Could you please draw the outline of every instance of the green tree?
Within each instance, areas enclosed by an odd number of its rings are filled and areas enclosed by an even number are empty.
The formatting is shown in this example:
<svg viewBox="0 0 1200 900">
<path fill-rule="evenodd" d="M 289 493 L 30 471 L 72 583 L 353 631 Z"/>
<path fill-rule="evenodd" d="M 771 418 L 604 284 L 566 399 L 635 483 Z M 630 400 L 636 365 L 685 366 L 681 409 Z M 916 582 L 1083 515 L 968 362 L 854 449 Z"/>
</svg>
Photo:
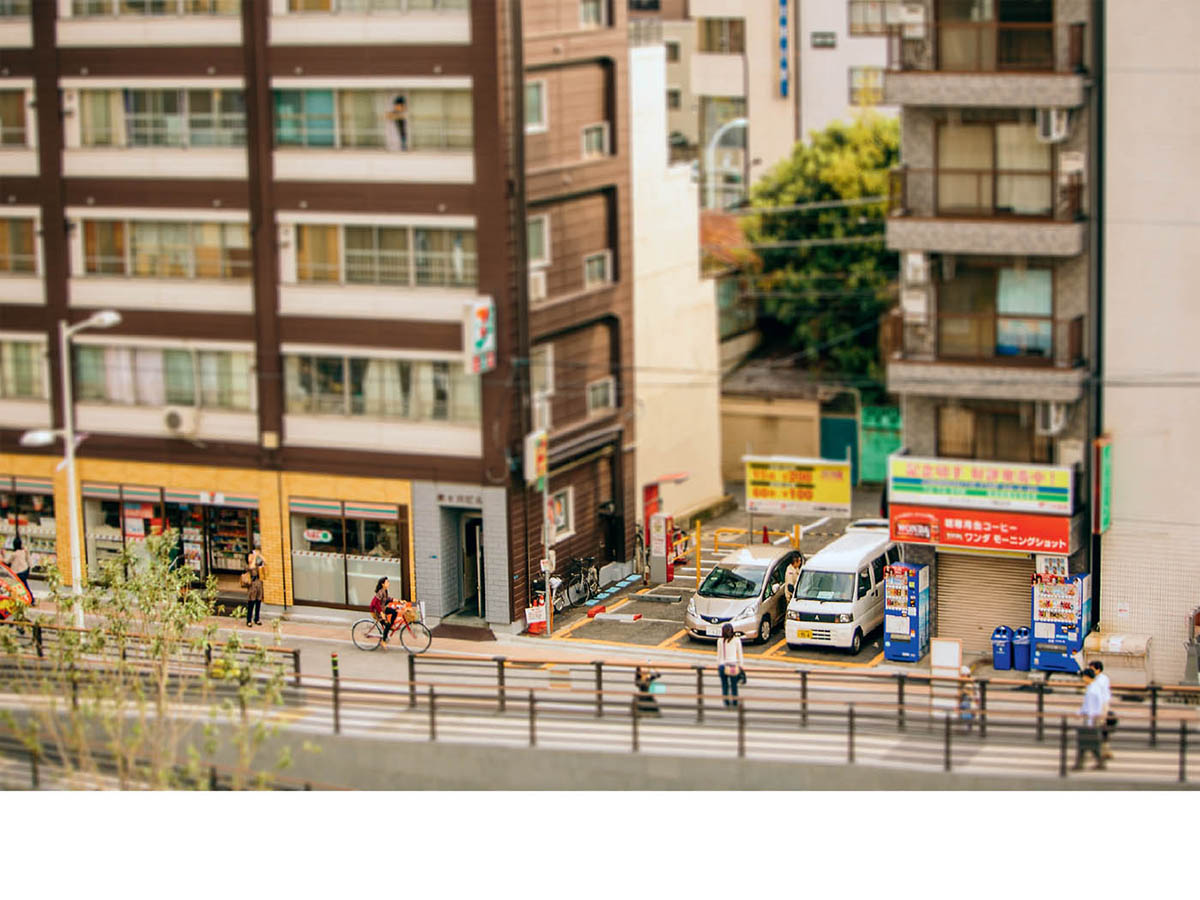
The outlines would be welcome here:
<svg viewBox="0 0 1200 900">
<path fill-rule="evenodd" d="M 761 301 L 760 309 L 768 330 L 777 332 L 795 352 L 796 364 L 847 381 L 880 385 L 881 371 L 878 348 L 878 320 L 888 305 L 896 270 L 896 254 L 886 250 L 884 240 L 886 202 L 840 205 L 840 201 L 853 201 L 887 194 L 889 170 L 899 162 L 899 126 L 897 120 L 867 113 L 849 124 L 840 122 L 812 135 L 812 143 L 797 143 L 792 154 L 759 181 L 751 192 L 751 208 L 765 209 L 829 203 L 801 210 L 752 214 L 743 219 L 746 234 L 762 261 L 762 273 L 751 281 L 751 295 Z"/>
<path fill-rule="evenodd" d="M 218 644 L 212 606 L 216 595 L 215 580 L 194 588 L 192 572 L 172 552 L 179 535 L 170 532 L 145 538 L 143 554 L 127 550 L 99 567 L 79 597 L 89 625 L 81 630 L 71 626 L 73 597 L 50 572 L 52 616 L 29 621 L 20 610 L 20 621 L 0 627 L 0 651 L 6 658 L 0 690 L 21 700 L 0 710 L 0 722 L 37 758 L 52 759 L 67 784 L 94 784 L 96 778 L 113 778 L 117 787 L 187 788 L 208 785 L 206 762 L 223 749 L 234 762 L 234 787 L 265 785 L 267 771 L 287 766 L 289 755 L 265 765 L 255 757 L 272 732 L 271 713 L 282 701 L 284 670 L 259 642 L 243 645 L 235 632 Z"/>
</svg>

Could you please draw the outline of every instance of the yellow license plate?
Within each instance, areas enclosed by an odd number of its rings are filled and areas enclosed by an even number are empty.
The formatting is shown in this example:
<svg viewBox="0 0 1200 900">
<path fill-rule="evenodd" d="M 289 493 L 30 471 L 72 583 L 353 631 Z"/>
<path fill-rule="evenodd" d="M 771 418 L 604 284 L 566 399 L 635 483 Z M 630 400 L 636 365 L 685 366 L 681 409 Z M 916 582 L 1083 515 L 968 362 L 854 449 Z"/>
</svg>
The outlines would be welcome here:
<svg viewBox="0 0 1200 900">
<path fill-rule="evenodd" d="M 795 633 L 795 639 L 812 639 L 812 630 L 797 630 Z"/>
</svg>

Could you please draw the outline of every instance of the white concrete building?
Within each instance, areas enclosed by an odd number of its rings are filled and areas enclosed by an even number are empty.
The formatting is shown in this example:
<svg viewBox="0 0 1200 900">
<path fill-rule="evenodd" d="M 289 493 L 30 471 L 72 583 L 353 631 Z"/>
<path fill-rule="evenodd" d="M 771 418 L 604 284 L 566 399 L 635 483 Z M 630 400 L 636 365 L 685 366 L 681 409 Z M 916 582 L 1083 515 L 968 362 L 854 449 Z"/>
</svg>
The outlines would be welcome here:
<svg viewBox="0 0 1200 900">
<path fill-rule="evenodd" d="M 1200 6 L 1192 0 L 1162 0 L 1150 11 L 1142 4 L 1107 4 L 1104 154 L 1102 428 L 1112 439 L 1112 526 L 1101 538 L 1100 616 L 1104 632 L 1150 634 L 1153 677 L 1162 683 L 1178 682 L 1184 673 L 1185 643 L 1191 636 L 1188 618 L 1200 604 L 1195 572 L 1200 568 L 1200 377 L 1195 355 L 1200 326 L 1195 260 L 1200 241 L 1200 177 L 1195 162 L 1200 135 L 1200 68 L 1195 51 L 1200 34 Z"/>
<path fill-rule="evenodd" d="M 697 189 L 688 165 L 669 165 L 667 155 L 667 116 L 663 98 L 666 87 L 665 54 L 662 43 L 630 48 L 631 146 L 633 225 L 634 388 L 637 423 L 636 488 L 643 502 L 659 486 L 660 511 L 675 515 L 704 505 L 721 497 L 718 346 L 714 282 L 700 278 Z M 659 482 L 664 476 L 687 473 L 680 483 Z"/>
<path fill-rule="evenodd" d="M 800 80 L 797 99 L 800 138 L 807 141 L 813 131 L 821 131 L 837 120 L 850 120 L 868 107 L 875 107 L 877 112 L 891 117 L 899 114 L 896 106 L 883 106 L 883 74 L 887 60 L 887 39 L 881 28 L 874 26 L 885 5 L 881 2 L 858 5 L 842 0 L 800 0 L 798 46 Z"/>
</svg>

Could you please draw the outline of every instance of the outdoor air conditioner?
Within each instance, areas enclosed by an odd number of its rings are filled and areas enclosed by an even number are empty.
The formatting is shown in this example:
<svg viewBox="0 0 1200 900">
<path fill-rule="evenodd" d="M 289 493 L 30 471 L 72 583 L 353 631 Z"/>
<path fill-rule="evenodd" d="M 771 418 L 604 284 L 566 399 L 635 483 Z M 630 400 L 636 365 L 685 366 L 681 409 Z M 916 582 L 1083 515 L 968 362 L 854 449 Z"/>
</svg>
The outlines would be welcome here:
<svg viewBox="0 0 1200 900">
<path fill-rule="evenodd" d="M 197 409 L 190 407 L 171 406 L 163 409 L 163 424 L 166 431 L 173 435 L 186 437 L 195 433 L 197 425 Z"/>
<path fill-rule="evenodd" d="M 1036 436 L 1051 437 L 1061 434 L 1067 423 L 1067 405 L 1059 402 L 1037 402 L 1035 406 L 1035 432 Z"/>
<path fill-rule="evenodd" d="M 533 302 L 540 301 L 546 299 L 547 293 L 547 282 L 545 270 L 534 270 L 529 273 L 529 300 Z"/>
<path fill-rule="evenodd" d="M 1068 137 L 1070 116 L 1066 108 L 1037 108 L 1036 113 L 1037 139 L 1044 143 L 1058 143 L 1063 141 Z"/>
</svg>

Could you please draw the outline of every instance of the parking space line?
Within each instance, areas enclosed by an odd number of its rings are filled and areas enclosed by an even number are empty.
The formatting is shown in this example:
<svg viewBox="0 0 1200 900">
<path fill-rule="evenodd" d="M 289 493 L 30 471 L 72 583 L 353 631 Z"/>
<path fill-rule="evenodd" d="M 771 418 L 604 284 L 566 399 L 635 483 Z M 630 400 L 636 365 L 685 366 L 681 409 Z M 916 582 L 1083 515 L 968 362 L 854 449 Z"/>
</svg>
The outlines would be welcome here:
<svg viewBox="0 0 1200 900">
<path fill-rule="evenodd" d="M 568 626 L 557 634 L 551 637 L 554 639 L 562 639 L 573 631 L 584 625 L 595 620 L 590 618 L 585 615 L 580 620 Z M 627 597 L 614 604 L 608 611 L 614 611 L 629 602 L 633 598 Z"/>
<path fill-rule="evenodd" d="M 675 642 L 682 636 L 687 634 L 687 630 L 685 627 L 669 637 L 657 645 L 656 648 L 663 648 Z"/>
</svg>

